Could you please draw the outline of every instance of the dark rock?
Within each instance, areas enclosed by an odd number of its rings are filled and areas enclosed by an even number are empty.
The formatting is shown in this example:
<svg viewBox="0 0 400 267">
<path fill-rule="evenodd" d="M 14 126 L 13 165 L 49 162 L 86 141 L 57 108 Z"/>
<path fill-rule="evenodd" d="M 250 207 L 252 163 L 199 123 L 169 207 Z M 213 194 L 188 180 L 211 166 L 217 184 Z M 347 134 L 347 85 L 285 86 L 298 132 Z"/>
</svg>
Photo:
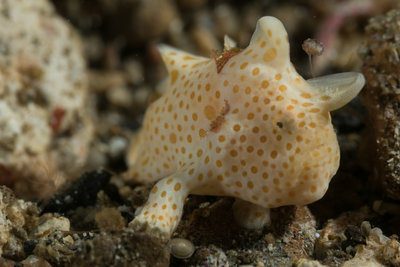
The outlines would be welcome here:
<svg viewBox="0 0 400 267">
<path fill-rule="evenodd" d="M 53 198 L 52 197 L 43 209 L 42 214 L 48 212 L 53 212 L 64 213 L 70 210 L 74 209 L 78 207 L 84 207 L 95 204 L 97 199 L 97 193 L 104 188 L 108 184 L 111 177 L 110 173 L 104 170 L 98 170 L 90 172 L 83 174 L 80 178 L 73 182 L 70 186 L 60 193 L 56 194 Z"/>
<path fill-rule="evenodd" d="M 36 246 L 38 242 L 39 241 L 33 240 L 28 240 L 24 242 L 23 245 L 25 256 L 27 256 L 31 254 L 32 254 L 32 253 Z"/>
<path fill-rule="evenodd" d="M 345 251 L 350 247 L 354 247 L 361 244 L 365 245 L 366 244 L 366 240 L 364 236 L 362 235 L 359 227 L 352 225 L 348 225 L 345 231 L 344 230 L 344 235 L 345 235 L 347 239 L 341 243 L 341 248 Z"/>
</svg>

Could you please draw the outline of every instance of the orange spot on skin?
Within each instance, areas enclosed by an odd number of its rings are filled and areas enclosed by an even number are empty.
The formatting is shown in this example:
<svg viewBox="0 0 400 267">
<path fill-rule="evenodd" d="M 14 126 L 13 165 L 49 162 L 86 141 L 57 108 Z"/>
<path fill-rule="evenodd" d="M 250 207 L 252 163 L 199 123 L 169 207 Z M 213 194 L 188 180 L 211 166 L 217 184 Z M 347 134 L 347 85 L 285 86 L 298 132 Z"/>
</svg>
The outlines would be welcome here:
<svg viewBox="0 0 400 267">
<path fill-rule="evenodd" d="M 266 80 L 262 81 L 262 84 L 261 85 L 263 89 L 265 89 L 269 86 L 269 82 Z"/>
<path fill-rule="evenodd" d="M 272 47 L 273 48 L 270 48 L 264 53 L 263 58 L 264 62 L 268 62 L 266 63 L 273 61 L 277 56 L 277 52 L 276 48 Z"/>
<path fill-rule="evenodd" d="M 193 60 L 196 58 L 189 56 L 185 56 L 184 55 L 183 60 Z"/>
<path fill-rule="evenodd" d="M 251 168 L 251 172 L 255 174 L 255 173 L 259 172 L 258 171 L 257 167 L 253 166 Z"/>
<path fill-rule="evenodd" d="M 154 194 L 158 191 L 158 187 L 156 186 L 155 185 L 151 192 L 153 194 Z"/>
<path fill-rule="evenodd" d="M 176 70 L 172 70 L 170 74 L 170 84 L 173 85 L 176 81 L 178 77 L 179 72 Z"/>
<path fill-rule="evenodd" d="M 285 85 L 280 85 L 279 87 L 279 91 L 284 92 L 288 89 L 287 88 Z"/>
<path fill-rule="evenodd" d="M 297 118 L 304 118 L 305 117 L 305 113 L 301 112 L 303 113 L 299 113 L 297 116 Z"/>
<path fill-rule="evenodd" d="M 256 68 L 253 69 L 252 74 L 253 76 L 254 74 L 254 76 L 259 74 L 260 70 L 257 66 Z"/>
<path fill-rule="evenodd" d="M 312 193 L 315 193 L 317 190 L 316 186 L 312 186 L 310 190 Z"/>
<path fill-rule="evenodd" d="M 303 103 L 302 106 L 305 107 L 313 106 L 313 103 Z"/>
<path fill-rule="evenodd" d="M 179 191 L 181 188 L 181 184 L 180 183 L 176 183 L 174 187 L 175 192 L 176 191 Z"/>
<path fill-rule="evenodd" d="M 238 154 L 239 153 L 235 150 L 231 150 L 230 153 L 230 154 L 232 157 L 236 157 Z"/>
<path fill-rule="evenodd" d="M 240 131 L 240 127 L 241 128 L 239 124 L 237 124 L 233 126 L 233 130 L 237 132 Z"/>
<path fill-rule="evenodd" d="M 311 98 L 311 94 L 307 93 L 302 93 L 300 96 L 306 99 L 310 99 Z"/>
<path fill-rule="evenodd" d="M 234 164 L 231 168 L 232 172 L 238 172 L 238 167 L 235 165 Z"/>
<path fill-rule="evenodd" d="M 286 110 L 289 111 L 293 110 L 295 108 L 291 105 L 290 105 L 286 107 Z"/>
<path fill-rule="evenodd" d="M 207 134 L 206 130 L 202 129 L 200 129 L 199 132 L 199 136 L 201 137 L 205 137 Z"/>
<path fill-rule="evenodd" d="M 206 105 L 204 108 L 204 114 L 208 120 L 212 120 L 215 119 L 216 115 L 216 111 L 215 108 L 210 105 Z"/>
<path fill-rule="evenodd" d="M 176 143 L 177 138 L 175 133 L 171 133 L 169 137 L 171 143 L 174 144 Z"/>
</svg>

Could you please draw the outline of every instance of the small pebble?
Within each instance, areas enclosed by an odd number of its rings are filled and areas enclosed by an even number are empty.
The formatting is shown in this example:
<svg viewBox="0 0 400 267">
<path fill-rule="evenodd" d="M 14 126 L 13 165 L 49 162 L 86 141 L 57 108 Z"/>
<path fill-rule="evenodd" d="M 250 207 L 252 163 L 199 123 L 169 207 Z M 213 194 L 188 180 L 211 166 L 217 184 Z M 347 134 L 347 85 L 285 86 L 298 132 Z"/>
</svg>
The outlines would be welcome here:
<svg viewBox="0 0 400 267">
<path fill-rule="evenodd" d="M 366 237 L 368 237 L 370 233 L 371 229 L 371 225 L 368 221 L 364 221 L 361 223 L 360 230 L 362 235 Z"/>
<path fill-rule="evenodd" d="M 117 157 L 124 153 L 125 150 L 127 145 L 127 141 L 126 138 L 119 136 L 113 136 L 109 141 L 109 152 L 112 158 L 113 157 Z"/>
<path fill-rule="evenodd" d="M 69 231 L 70 229 L 70 222 L 68 218 L 64 217 L 53 217 L 52 214 L 48 213 L 40 217 L 40 221 L 39 224 L 34 231 L 34 236 L 38 238 L 42 238 L 44 236 L 56 231 Z"/>
<path fill-rule="evenodd" d="M 139 61 L 134 59 L 128 59 L 124 64 L 124 70 L 127 74 L 128 81 L 132 84 L 140 84 L 144 82 L 144 72 L 143 67 Z"/>
<path fill-rule="evenodd" d="M 275 243 L 275 238 L 273 234 L 271 233 L 267 233 L 269 234 L 265 235 L 264 239 L 268 244 L 272 244 Z"/>
<path fill-rule="evenodd" d="M 30 255 L 19 264 L 15 264 L 12 266 L 16 266 L 33 267 L 51 267 L 51 265 L 44 259 L 34 255 Z M 1 265 L 4 266 L 9 266 L 7 265 Z"/>
<path fill-rule="evenodd" d="M 175 258 L 181 259 L 185 259 L 190 257 L 193 255 L 195 248 L 192 242 L 186 239 L 180 238 L 175 238 L 170 241 L 170 245 L 171 253 Z"/>
<path fill-rule="evenodd" d="M 63 241 L 64 243 L 71 246 L 72 245 L 74 244 L 74 240 L 71 235 L 69 235 L 65 237 L 64 236 Z"/>
<path fill-rule="evenodd" d="M 134 103 L 134 95 L 127 87 L 121 86 L 122 87 L 118 87 L 112 88 L 113 89 L 107 91 L 107 95 L 108 99 L 112 105 L 114 105 L 118 107 L 128 108 L 132 106 L 132 103 Z"/>
</svg>

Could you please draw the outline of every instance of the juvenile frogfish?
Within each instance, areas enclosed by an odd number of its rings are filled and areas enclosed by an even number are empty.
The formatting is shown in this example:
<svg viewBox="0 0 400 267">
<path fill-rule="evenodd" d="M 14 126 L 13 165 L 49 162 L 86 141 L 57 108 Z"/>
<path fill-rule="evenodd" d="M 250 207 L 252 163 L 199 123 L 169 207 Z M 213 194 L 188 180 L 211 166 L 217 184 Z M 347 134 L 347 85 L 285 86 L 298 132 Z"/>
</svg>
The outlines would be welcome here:
<svg viewBox="0 0 400 267">
<path fill-rule="evenodd" d="M 235 197 L 233 213 L 239 224 L 250 229 L 259 228 L 270 221 L 269 213 L 271 208 L 287 205 L 305 205 L 320 199 L 326 192 L 329 182 L 338 169 L 340 156 L 338 143 L 329 112 L 343 106 L 358 94 L 364 84 L 364 77 L 358 73 L 342 73 L 306 80 L 301 77 L 290 62 L 288 36 L 282 23 L 274 17 L 264 17 L 259 20 L 248 47 L 242 50 L 231 47 L 232 43 L 227 38 L 224 52 L 210 59 L 193 55 L 164 45 L 160 46 L 161 54 L 169 73 L 164 94 L 149 106 L 144 118 L 143 125 L 130 147 L 127 156 L 129 168 L 125 178 L 133 182 L 148 183 L 158 181 L 154 186 L 147 201 L 130 224 L 134 228 L 153 232 L 166 239 L 170 237 L 180 220 L 186 197 L 191 194 Z"/>
</svg>

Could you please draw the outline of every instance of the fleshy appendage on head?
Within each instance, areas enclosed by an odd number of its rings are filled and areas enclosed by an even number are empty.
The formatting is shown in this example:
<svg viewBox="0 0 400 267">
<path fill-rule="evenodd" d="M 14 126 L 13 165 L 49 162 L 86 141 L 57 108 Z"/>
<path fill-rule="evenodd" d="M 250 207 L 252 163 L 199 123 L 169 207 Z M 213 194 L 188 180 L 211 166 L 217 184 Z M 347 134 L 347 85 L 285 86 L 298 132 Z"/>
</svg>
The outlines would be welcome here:
<svg viewBox="0 0 400 267">
<path fill-rule="evenodd" d="M 318 90 L 322 96 L 323 104 L 327 111 L 332 111 L 341 108 L 349 102 L 356 97 L 363 87 L 365 83 L 365 78 L 361 73 L 353 72 L 347 72 L 343 73 L 340 73 L 323 76 L 307 80 L 310 85 Z"/>
</svg>

